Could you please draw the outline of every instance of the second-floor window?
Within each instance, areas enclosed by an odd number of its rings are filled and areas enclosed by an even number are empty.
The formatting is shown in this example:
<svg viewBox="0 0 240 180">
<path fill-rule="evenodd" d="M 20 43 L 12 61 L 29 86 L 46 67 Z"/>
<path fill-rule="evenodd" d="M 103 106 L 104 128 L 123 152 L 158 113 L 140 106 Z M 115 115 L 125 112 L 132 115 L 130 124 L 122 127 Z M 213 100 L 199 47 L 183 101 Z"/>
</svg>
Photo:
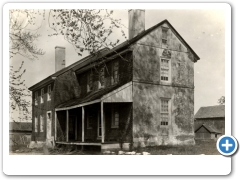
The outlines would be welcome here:
<svg viewBox="0 0 240 180">
<path fill-rule="evenodd" d="M 119 62 L 118 61 L 114 61 L 112 65 L 112 84 L 118 83 L 119 79 Z"/>
<path fill-rule="evenodd" d="M 93 89 L 93 74 L 91 71 L 89 74 L 88 72 L 87 83 L 87 92 L 94 90 Z"/>
<path fill-rule="evenodd" d="M 105 78 L 105 74 L 104 67 L 102 67 L 99 72 L 99 89 L 102 88 L 104 88 Z"/>
<path fill-rule="evenodd" d="M 169 66 L 170 60 L 166 59 L 161 59 L 161 61 L 160 68 L 161 66 L 160 72 L 161 76 L 160 74 L 161 81 L 166 82 L 170 82 L 170 64 Z"/>
<path fill-rule="evenodd" d="M 35 105 L 38 105 L 38 91 L 36 91 L 35 94 L 35 99 L 34 97 L 35 101 Z"/>
<path fill-rule="evenodd" d="M 41 92 L 41 103 L 45 102 L 44 101 L 44 89 L 42 87 Z"/>
<path fill-rule="evenodd" d="M 49 102 L 51 99 L 51 85 L 48 85 L 48 89 L 47 98 Z"/>
</svg>

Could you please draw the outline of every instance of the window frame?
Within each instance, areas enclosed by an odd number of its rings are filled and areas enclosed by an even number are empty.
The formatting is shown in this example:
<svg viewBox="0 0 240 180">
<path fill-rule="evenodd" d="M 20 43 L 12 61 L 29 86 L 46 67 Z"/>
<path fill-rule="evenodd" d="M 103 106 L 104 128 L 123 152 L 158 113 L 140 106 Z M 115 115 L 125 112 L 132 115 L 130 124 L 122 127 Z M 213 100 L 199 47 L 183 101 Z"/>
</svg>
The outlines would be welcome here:
<svg viewBox="0 0 240 180">
<path fill-rule="evenodd" d="M 113 106 L 112 109 L 111 124 L 111 128 L 119 128 L 120 117 L 119 108 L 115 106 Z M 115 115 L 117 111 L 118 117 L 118 122 L 117 120 L 118 124 L 116 124 L 116 116 Z"/>
<path fill-rule="evenodd" d="M 44 103 L 44 88 L 42 88 L 41 91 L 41 104 Z"/>
<path fill-rule="evenodd" d="M 49 84 L 47 90 L 47 101 L 50 101 L 51 99 L 51 91 L 52 93 L 51 88 L 51 84 Z"/>
<path fill-rule="evenodd" d="M 92 71 L 91 71 L 87 74 L 87 92 L 90 92 L 93 91 L 93 74 Z M 90 86 L 90 83 L 89 83 L 90 82 L 90 77 L 91 77 L 91 86 Z M 90 88 L 91 87 L 91 88 Z"/>
<path fill-rule="evenodd" d="M 171 99 L 169 98 L 160 98 L 160 127 L 169 127 L 169 126 L 171 122 Z M 167 111 L 164 111 L 163 106 L 163 101 L 167 101 Z M 167 120 L 162 120 L 163 116 L 163 115 L 167 115 L 168 120 L 166 121 Z M 166 119 L 166 116 L 165 117 Z"/>
<path fill-rule="evenodd" d="M 35 100 L 35 105 L 38 105 L 38 91 L 36 91 L 35 93 L 34 102 Z"/>
<path fill-rule="evenodd" d="M 98 89 L 104 88 L 105 86 L 105 67 L 104 66 L 100 68 L 99 73 L 98 87 Z M 101 79 L 103 75 L 103 83 L 101 83 Z"/>
<path fill-rule="evenodd" d="M 171 77 L 172 79 L 171 72 L 171 59 L 165 57 L 161 57 L 160 60 L 160 82 L 163 83 L 170 84 L 171 82 Z M 163 70 L 168 71 L 168 76 L 163 76 Z M 168 66 L 164 66 L 163 64 L 164 62 L 162 61 L 167 61 Z M 166 80 L 162 79 L 162 77 L 164 77 L 168 79 Z"/>
<path fill-rule="evenodd" d="M 164 27 L 162 27 L 162 31 L 161 44 L 162 48 L 167 48 L 168 46 L 168 45 L 167 42 L 168 44 L 167 37 L 168 28 Z M 164 37 L 164 35 L 166 32 L 166 37 Z M 162 42 L 166 41 L 165 42 L 165 43 Z"/>
<path fill-rule="evenodd" d="M 113 61 L 112 64 L 112 84 L 115 84 L 119 82 L 119 61 Z M 117 77 L 115 77 L 115 73 L 117 72 Z"/>
</svg>

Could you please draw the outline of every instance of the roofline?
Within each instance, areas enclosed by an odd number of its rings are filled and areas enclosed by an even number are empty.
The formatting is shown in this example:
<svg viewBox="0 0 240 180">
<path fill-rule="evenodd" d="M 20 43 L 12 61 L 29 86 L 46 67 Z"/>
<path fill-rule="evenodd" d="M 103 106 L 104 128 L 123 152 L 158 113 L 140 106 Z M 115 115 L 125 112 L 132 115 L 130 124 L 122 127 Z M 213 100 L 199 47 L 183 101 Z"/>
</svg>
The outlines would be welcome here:
<svg viewBox="0 0 240 180">
<path fill-rule="evenodd" d="M 200 58 L 182 37 L 177 31 L 169 22 L 169 21 L 165 19 L 159 23 L 144 31 L 138 35 L 133 38 L 129 40 L 127 40 L 115 47 L 109 50 L 108 52 L 102 54 L 104 55 L 101 56 L 94 60 L 97 60 L 104 57 L 109 55 L 112 53 L 123 49 L 134 43 L 140 39 L 144 36 L 152 31 L 161 25 L 165 23 L 167 23 L 176 33 L 179 37 L 186 45 L 192 52 L 195 55 L 196 59 L 197 60 L 193 62 L 197 62 Z M 89 55 L 84 58 L 79 60 L 72 64 L 54 73 L 48 77 L 30 87 L 29 90 L 33 91 L 34 90 L 40 86 L 44 85 L 42 84 L 50 83 L 50 77 L 56 77 L 74 67 L 81 61 L 82 62 L 84 62 L 84 60 L 88 60 L 89 58 L 93 57 L 93 55 Z M 101 50 L 97 51 L 100 52 Z"/>
<path fill-rule="evenodd" d="M 197 120 L 200 119 L 207 119 L 220 118 L 225 118 L 225 116 L 220 116 L 222 117 L 195 117 L 193 118 Z"/>
<path fill-rule="evenodd" d="M 74 69 L 74 67 L 79 66 L 86 61 L 91 58 L 95 56 L 92 55 L 91 55 L 84 57 L 85 58 L 79 60 L 72 64 L 54 73 L 48 77 L 39 82 L 28 88 L 31 91 L 33 91 L 43 86 L 52 82 L 56 79 L 56 77 L 62 74 L 71 69 Z M 105 53 L 100 56 L 99 56 L 94 60 L 97 60 L 106 56 L 113 54 L 113 52 L 122 50 L 124 48 L 129 44 L 125 42 L 126 44 L 118 49 L 116 48 L 121 45 L 125 43 L 123 43 Z M 90 64 L 91 63 L 89 63 L 84 66 L 80 67 L 79 68 L 79 69 L 86 66 Z M 121 53 L 120 51 L 119 53 Z"/>
<path fill-rule="evenodd" d="M 33 91 L 39 88 L 40 87 L 45 86 L 47 84 L 51 83 L 55 81 L 56 77 L 52 76 L 48 76 L 48 77 L 44 79 L 36 84 L 28 88 L 30 91 Z"/>
</svg>

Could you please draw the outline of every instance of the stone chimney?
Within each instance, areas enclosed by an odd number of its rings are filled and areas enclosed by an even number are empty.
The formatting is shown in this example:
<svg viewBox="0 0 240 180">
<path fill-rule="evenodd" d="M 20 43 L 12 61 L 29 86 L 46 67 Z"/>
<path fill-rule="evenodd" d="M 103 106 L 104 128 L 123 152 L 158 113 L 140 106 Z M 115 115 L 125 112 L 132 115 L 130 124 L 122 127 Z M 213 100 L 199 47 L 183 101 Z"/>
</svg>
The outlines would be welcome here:
<svg viewBox="0 0 240 180">
<path fill-rule="evenodd" d="M 129 21 L 129 40 L 133 38 L 145 30 L 145 10 L 137 9 L 132 9 L 128 11 Z"/>
<path fill-rule="evenodd" d="M 56 46 L 55 49 L 55 72 L 56 72 L 64 68 L 65 66 L 65 57 L 66 59 L 65 54 L 65 47 Z"/>
</svg>

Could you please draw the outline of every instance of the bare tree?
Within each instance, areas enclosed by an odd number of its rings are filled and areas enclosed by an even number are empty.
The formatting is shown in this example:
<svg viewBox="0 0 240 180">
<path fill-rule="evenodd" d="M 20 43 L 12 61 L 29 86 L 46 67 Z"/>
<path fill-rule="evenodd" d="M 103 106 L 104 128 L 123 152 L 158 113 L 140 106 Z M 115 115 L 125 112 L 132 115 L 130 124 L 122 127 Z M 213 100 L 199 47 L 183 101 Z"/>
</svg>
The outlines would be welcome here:
<svg viewBox="0 0 240 180">
<path fill-rule="evenodd" d="M 45 13 L 40 11 L 32 10 L 23 10 L 15 9 L 9 11 L 9 30 L 10 30 L 9 34 L 10 50 L 9 48 L 10 58 L 18 54 L 25 57 L 26 58 L 31 60 L 38 59 L 38 56 L 44 54 L 43 50 L 37 47 L 36 42 L 40 36 L 38 33 L 39 28 L 40 29 L 41 25 L 37 25 L 36 20 L 37 22 L 39 17 L 45 17 Z"/>
<path fill-rule="evenodd" d="M 92 54 L 97 52 L 104 47 L 111 48 L 115 46 L 119 41 L 117 38 L 113 43 L 109 38 L 115 29 L 121 30 L 122 36 L 126 37 L 126 36 L 123 30 L 123 26 L 120 19 L 113 19 L 113 11 L 105 10 L 81 9 L 54 9 L 49 11 L 47 19 L 48 19 L 49 27 L 56 31 L 48 36 L 63 36 L 65 40 L 71 43 L 80 57 L 85 50 Z M 11 59 L 16 55 L 20 55 L 30 60 L 34 60 L 39 59 L 39 56 L 44 55 L 44 51 L 38 47 L 36 43 L 40 36 L 38 31 L 41 27 L 42 22 L 45 20 L 46 12 L 45 10 L 17 9 L 9 10 L 9 33 L 10 47 L 9 51 Z M 31 105 L 30 102 L 26 101 L 26 97 L 30 96 L 30 92 L 28 90 L 22 77 L 26 71 L 23 67 L 24 62 L 23 61 L 18 70 L 13 70 L 13 66 L 10 67 L 10 74 L 9 87 L 11 106 L 13 110 L 18 106 L 25 113 L 29 113 L 28 108 Z"/>
<path fill-rule="evenodd" d="M 78 54 L 78 55 L 82 55 L 83 51 L 85 50 L 93 54 L 97 52 L 104 47 L 111 48 L 115 47 L 119 40 L 117 38 L 114 42 L 109 39 L 114 30 L 120 30 L 121 34 L 126 38 L 123 28 L 124 27 L 121 23 L 121 19 L 113 19 L 113 10 L 105 10 L 83 9 L 54 9 L 49 11 L 48 22 L 50 27 L 55 30 L 55 33 L 50 35 L 61 35 L 71 44 L 72 44 Z"/>
</svg>

